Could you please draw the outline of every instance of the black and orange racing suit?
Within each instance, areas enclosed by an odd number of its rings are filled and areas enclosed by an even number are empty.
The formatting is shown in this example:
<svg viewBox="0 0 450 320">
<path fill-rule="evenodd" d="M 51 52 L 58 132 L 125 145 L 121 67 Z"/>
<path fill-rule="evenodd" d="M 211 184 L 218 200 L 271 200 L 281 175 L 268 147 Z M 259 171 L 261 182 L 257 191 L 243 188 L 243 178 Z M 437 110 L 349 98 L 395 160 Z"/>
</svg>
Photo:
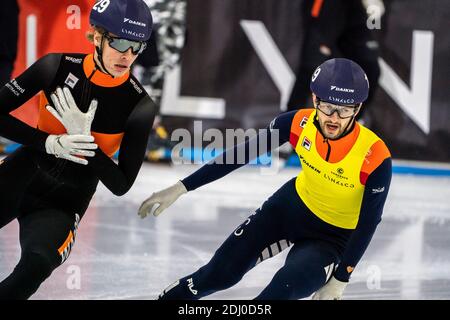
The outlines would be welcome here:
<svg viewBox="0 0 450 320">
<path fill-rule="evenodd" d="M 0 164 L 0 229 L 17 217 L 19 222 L 21 251 L 20 261 L 11 274 L 0 283 L 0 299 L 24 299 L 30 297 L 53 270 L 66 260 L 74 243 L 78 226 L 100 181 L 113 193 L 119 196 L 125 194 L 133 185 L 143 161 L 148 137 L 155 117 L 155 105 L 138 81 L 130 74 L 114 78 L 98 70 L 92 55 L 74 54 L 49 54 L 40 59 L 16 79 L 11 80 L 0 91 L 0 135 L 23 145 Z M 45 108 L 51 94 L 59 86 L 69 87 L 80 110 L 86 112 L 92 99 L 98 99 L 98 105 L 91 129 L 91 133 L 99 147 L 94 157 L 88 158 L 88 165 L 82 165 L 47 154 L 45 150 L 45 141 L 49 134 L 63 134 L 67 130 Z M 34 128 L 8 114 L 40 91 L 38 126 Z M 120 149 L 117 163 L 111 157 Z"/>
</svg>

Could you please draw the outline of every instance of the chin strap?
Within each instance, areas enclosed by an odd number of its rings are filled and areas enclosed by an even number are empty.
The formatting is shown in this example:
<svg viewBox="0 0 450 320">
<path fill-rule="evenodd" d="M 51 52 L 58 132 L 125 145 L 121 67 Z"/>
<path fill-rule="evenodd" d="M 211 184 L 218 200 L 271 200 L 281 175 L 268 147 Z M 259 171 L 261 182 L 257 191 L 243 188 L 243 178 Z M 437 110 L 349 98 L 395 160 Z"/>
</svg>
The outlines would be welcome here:
<svg viewBox="0 0 450 320">
<path fill-rule="evenodd" d="M 356 111 L 355 113 L 343 131 L 343 133 L 336 139 L 340 138 L 348 133 L 347 130 L 349 127 L 352 128 L 356 122 Z M 361 109 L 362 103 L 360 103 L 358 109 L 359 111 L 360 107 Z M 349 131 L 351 131 L 350 129 Z"/>
<path fill-rule="evenodd" d="M 320 110 L 318 110 L 318 104 L 320 103 L 319 99 L 316 98 L 314 101 L 315 107 L 316 112 L 314 121 L 315 121 L 316 125 L 317 123 L 316 127 L 322 136 L 325 137 L 325 136 L 320 125 L 320 123 L 318 117 L 318 112 L 320 112 Z"/>
<path fill-rule="evenodd" d="M 100 47 L 95 47 L 97 54 L 98 59 L 100 63 L 101 67 L 98 66 L 96 60 L 94 59 L 95 66 L 103 72 L 108 74 L 109 75 L 114 78 L 114 77 L 106 68 L 104 64 L 102 56 L 103 52 L 104 38 L 103 40 L 104 35 L 102 33 L 101 43 Z"/>
<path fill-rule="evenodd" d="M 331 140 L 336 140 L 344 136 L 349 132 L 347 131 L 349 127 L 352 128 L 355 122 L 355 119 L 356 115 L 353 115 L 351 119 L 348 123 L 347 125 L 344 129 L 342 133 L 336 138 Z"/>
</svg>

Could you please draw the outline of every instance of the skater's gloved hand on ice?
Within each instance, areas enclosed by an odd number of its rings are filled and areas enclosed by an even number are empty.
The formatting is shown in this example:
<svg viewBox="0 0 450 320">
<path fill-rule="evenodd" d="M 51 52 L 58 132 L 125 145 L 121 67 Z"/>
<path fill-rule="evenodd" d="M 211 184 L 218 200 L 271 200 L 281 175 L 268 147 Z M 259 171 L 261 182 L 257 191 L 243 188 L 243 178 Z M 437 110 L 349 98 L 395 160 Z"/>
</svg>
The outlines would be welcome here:
<svg viewBox="0 0 450 320">
<path fill-rule="evenodd" d="M 74 134 L 91 135 L 91 126 L 97 107 L 97 100 L 93 99 L 90 104 L 88 111 L 84 113 L 79 109 L 68 87 L 62 89 L 58 87 L 55 92 L 50 95 L 52 102 L 53 100 L 54 107 L 47 105 L 46 108 L 51 114 L 63 124 L 66 129 L 68 134 Z"/>
<path fill-rule="evenodd" d="M 349 282 L 343 282 L 338 280 L 333 276 L 328 282 L 313 295 L 312 299 L 315 300 L 341 300 L 342 298 L 343 293 L 348 283 Z"/>
<path fill-rule="evenodd" d="M 185 187 L 181 181 L 179 181 L 170 187 L 160 191 L 153 194 L 141 204 L 138 213 L 141 218 L 145 218 L 148 214 L 152 213 L 156 217 L 161 213 L 180 197 L 183 194 L 188 192 Z"/>
</svg>

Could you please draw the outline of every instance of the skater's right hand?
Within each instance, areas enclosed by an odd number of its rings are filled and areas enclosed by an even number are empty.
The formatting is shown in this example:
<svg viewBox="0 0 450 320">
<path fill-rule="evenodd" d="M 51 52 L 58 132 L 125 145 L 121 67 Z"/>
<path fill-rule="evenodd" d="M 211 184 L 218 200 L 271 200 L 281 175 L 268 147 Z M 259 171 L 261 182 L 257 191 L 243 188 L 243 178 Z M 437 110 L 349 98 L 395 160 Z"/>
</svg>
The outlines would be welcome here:
<svg viewBox="0 0 450 320">
<path fill-rule="evenodd" d="M 178 181 L 177 183 L 170 187 L 160 191 L 153 194 L 141 204 L 138 213 L 141 218 L 145 218 L 148 214 L 152 213 L 156 217 L 161 213 L 180 197 L 182 194 L 187 193 L 187 190 L 181 181 Z"/>
<path fill-rule="evenodd" d="M 343 282 L 338 280 L 333 276 L 328 282 L 313 295 L 312 300 L 341 300 L 342 298 L 343 293 L 345 289 L 348 284 L 348 282 Z"/>
</svg>

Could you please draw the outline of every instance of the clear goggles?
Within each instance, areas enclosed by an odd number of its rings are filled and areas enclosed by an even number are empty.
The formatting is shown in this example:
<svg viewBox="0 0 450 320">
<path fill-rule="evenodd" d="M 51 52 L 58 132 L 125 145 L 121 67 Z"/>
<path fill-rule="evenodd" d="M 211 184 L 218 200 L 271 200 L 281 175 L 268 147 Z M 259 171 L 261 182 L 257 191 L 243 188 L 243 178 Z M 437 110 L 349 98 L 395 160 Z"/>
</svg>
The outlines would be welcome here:
<svg viewBox="0 0 450 320">
<path fill-rule="evenodd" d="M 348 105 L 350 106 L 342 105 L 336 105 L 326 102 L 320 101 L 318 98 L 316 106 L 318 110 L 319 110 L 323 113 L 328 116 L 332 116 L 333 115 L 336 111 L 339 117 L 339 118 L 343 119 L 351 117 L 355 114 L 359 106 L 360 105 Z"/>
<path fill-rule="evenodd" d="M 104 34 L 104 36 L 107 40 L 109 44 L 109 46 L 118 51 L 122 53 L 123 53 L 127 52 L 131 47 L 133 55 L 141 54 L 144 50 L 146 47 L 146 42 L 134 41 L 122 38 L 114 37 L 108 34 Z"/>
</svg>

